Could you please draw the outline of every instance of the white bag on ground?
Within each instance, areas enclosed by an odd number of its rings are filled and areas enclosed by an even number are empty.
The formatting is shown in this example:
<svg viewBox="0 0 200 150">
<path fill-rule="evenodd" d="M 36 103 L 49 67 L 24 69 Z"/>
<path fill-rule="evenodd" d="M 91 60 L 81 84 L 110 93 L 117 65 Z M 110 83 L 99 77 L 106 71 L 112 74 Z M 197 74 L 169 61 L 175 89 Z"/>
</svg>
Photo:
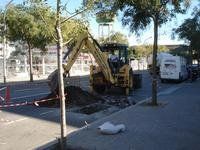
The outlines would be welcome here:
<svg viewBox="0 0 200 150">
<path fill-rule="evenodd" d="M 105 122 L 105 123 L 98 127 L 98 128 L 102 134 L 116 134 L 120 132 L 125 131 L 125 125 L 123 124 L 115 125 L 109 122 Z"/>
</svg>

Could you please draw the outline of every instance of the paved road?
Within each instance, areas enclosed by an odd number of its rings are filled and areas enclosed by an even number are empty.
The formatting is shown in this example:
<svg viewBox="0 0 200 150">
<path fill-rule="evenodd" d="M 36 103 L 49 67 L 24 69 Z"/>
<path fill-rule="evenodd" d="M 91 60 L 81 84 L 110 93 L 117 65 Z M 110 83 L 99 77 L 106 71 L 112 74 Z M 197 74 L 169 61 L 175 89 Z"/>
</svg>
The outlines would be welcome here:
<svg viewBox="0 0 200 150">
<path fill-rule="evenodd" d="M 137 89 L 131 93 L 131 97 L 137 102 L 148 98 L 151 97 L 152 91 L 151 86 L 152 88 L 152 76 L 147 72 L 149 71 L 140 71 L 137 73 L 142 73 L 142 87 L 141 89 Z M 158 80 L 157 87 L 158 93 L 165 90 L 175 87 L 179 85 L 178 83 L 174 83 L 172 82 L 166 83 L 164 84 L 160 82 L 159 77 L 158 79 L 157 82 Z"/>
<path fill-rule="evenodd" d="M 0 149 L 31 149 L 38 145 L 42 145 L 48 141 L 54 139 L 59 136 L 60 131 L 59 124 L 59 109 L 55 108 L 41 108 L 33 106 L 21 106 L 19 107 L 3 108 L 2 110 L 0 107 Z M 43 82 L 40 83 L 11 85 L 11 103 L 18 103 L 26 101 L 32 101 L 43 97 L 49 93 L 47 83 Z M 99 118 L 96 116 L 67 112 L 68 133 L 73 131 L 82 126 L 85 125 L 85 121 L 91 122 Z M 151 83 L 150 76 L 147 72 L 143 72 L 143 88 L 134 91 L 130 94 L 129 99 L 137 102 L 151 96 Z M 162 94 L 166 94 L 171 92 L 168 91 L 172 91 L 180 84 L 164 84 L 158 83 L 158 91 Z M 88 79 L 76 77 L 69 80 L 70 84 L 80 86 L 87 90 L 89 89 L 88 84 Z"/>
</svg>

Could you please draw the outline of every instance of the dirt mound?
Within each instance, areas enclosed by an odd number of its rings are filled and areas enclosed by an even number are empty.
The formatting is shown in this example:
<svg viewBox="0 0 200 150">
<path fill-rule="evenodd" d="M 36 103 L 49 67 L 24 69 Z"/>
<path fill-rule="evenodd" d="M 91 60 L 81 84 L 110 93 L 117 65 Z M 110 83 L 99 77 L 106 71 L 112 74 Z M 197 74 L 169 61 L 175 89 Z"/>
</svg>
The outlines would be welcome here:
<svg viewBox="0 0 200 150">
<path fill-rule="evenodd" d="M 67 105 L 71 104 L 69 105 L 83 106 L 95 103 L 99 101 L 104 102 L 104 99 L 103 99 L 88 92 L 83 90 L 79 87 L 73 86 L 69 86 L 65 88 L 66 105 Z M 35 105 L 43 107 L 58 107 L 60 106 L 60 102 L 58 97 L 54 93 L 50 93 L 49 95 L 41 99 L 52 99 L 50 100 L 41 102 L 37 102 Z"/>
<path fill-rule="evenodd" d="M 65 88 L 65 93 L 67 93 L 66 98 L 68 103 L 80 106 L 86 105 L 94 103 L 98 101 L 104 101 L 103 99 L 90 93 L 86 91 L 83 91 L 80 87 L 72 86 L 67 86 L 69 87 Z"/>
</svg>

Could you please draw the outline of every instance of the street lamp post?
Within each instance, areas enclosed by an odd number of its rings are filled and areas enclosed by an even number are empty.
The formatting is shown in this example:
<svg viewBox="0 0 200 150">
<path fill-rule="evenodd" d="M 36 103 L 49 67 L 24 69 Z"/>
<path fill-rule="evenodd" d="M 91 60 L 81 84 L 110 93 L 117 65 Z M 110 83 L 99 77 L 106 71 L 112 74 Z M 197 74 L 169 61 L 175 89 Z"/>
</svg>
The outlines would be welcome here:
<svg viewBox="0 0 200 150">
<path fill-rule="evenodd" d="M 6 32 L 7 28 L 6 23 L 6 14 L 9 6 L 12 2 L 14 0 L 10 0 L 5 7 L 5 9 L 3 15 L 4 28 L 3 31 L 3 79 L 5 84 L 6 82 L 7 73 L 6 64 L 6 53 L 7 49 L 6 36 Z"/>
</svg>

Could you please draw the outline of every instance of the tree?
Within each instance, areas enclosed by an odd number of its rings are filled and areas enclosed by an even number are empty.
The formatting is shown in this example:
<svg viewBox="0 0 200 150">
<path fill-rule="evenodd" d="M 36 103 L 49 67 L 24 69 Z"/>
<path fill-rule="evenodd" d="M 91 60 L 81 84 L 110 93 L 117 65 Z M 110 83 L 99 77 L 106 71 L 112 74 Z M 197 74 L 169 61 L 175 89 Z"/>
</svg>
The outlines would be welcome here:
<svg viewBox="0 0 200 150">
<path fill-rule="evenodd" d="M 45 52 L 47 44 L 51 43 L 57 43 L 58 72 L 58 82 L 59 94 L 61 111 L 60 115 L 61 119 L 61 149 L 64 149 L 64 145 L 66 133 L 65 97 L 64 89 L 63 74 L 62 61 L 63 45 L 69 42 L 72 38 L 77 38 L 80 33 L 85 31 L 85 22 L 81 19 L 72 19 L 77 15 L 82 13 L 87 10 L 93 2 L 88 0 L 84 7 L 66 17 L 62 15 L 66 5 L 61 5 L 61 0 L 57 0 L 57 4 L 56 11 L 51 11 L 49 7 L 45 4 L 47 0 L 28 0 L 22 5 L 13 6 L 9 11 L 8 20 L 7 18 L 7 23 L 9 27 L 9 39 L 13 41 L 17 41 L 18 40 L 26 42 L 29 48 L 30 62 L 32 62 L 32 48 L 39 48 Z M 30 69 L 31 79 L 32 81 L 32 71 Z M 30 68 L 32 69 L 32 63 L 30 63 Z M 72 43 L 77 41 L 75 39 Z M 62 42 L 66 40 L 68 42 Z M 54 39 L 54 41 L 51 40 Z"/>
<path fill-rule="evenodd" d="M 181 56 L 187 59 L 188 62 L 189 60 L 189 55 L 188 46 L 186 45 L 182 45 L 174 49 L 170 50 L 170 52 L 172 55 L 176 55 Z"/>
<path fill-rule="evenodd" d="M 60 148 L 63 150 L 65 146 L 66 132 L 67 134 L 66 125 L 66 115 L 65 96 L 64 89 L 63 72 L 62 61 L 63 45 L 69 43 L 69 41 L 73 40 L 74 41 L 70 43 L 72 43 L 76 42 L 76 39 L 72 39 L 78 37 L 79 33 L 84 31 L 85 29 L 85 25 L 82 20 L 77 20 L 73 19 L 75 16 L 82 13 L 88 9 L 90 3 L 86 4 L 85 5 L 82 9 L 80 9 L 69 16 L 65 17 L 62 16 L 64 10 L 66 5 L 62 5 L 62 4 L 61 0 L 57 0 L 56 11 L 54 17 L 55 21 L 53 24 L 55 30 L 51 34 L 55 41 L 57 46 L 57 58 L 58 70 L 57 75 L 59 93 L 60 103 L 60 118 L 61 124 L 60 122 L 61 128 Z M 31 0 L 31 4 L 34 5 L 38 6 L 42 5 L 47 1 L 45 0 Z M 47 28 L 52 25 L 48 24 L 46 20 L 48 17 L 45 18 L 40 12 L 39 14 L 41 18 L 41 19 L 45 25 L 46 29 Z M 63 42 L 66 40 L 68 42 Z"/>
<path fill-rule="evenodd" d="M 99 41 L 101 43 L 116 42 L 116 43 L 127 44 L 128 46 L 128 41 L 127 37 L 123 34 L 119 32 L 115 32 L 117 33 L 112 33 L 114 34 L 110 35 L 110 37 L 104 38 L 100 38 Z"/>
<path fill-rule="evenodd" d="M 52 41 L 52 37 L 49 33 L 50 27 L 49 29 L 45 28 L 44 27 L 43 23 L 41 21 L 38 17 L 38 15 L 33 7 L 29 6 L 21 5 L 14 6 L 14 4 L 9 10 L 7 16 L 8 34 L 8 39 L 12 41 L 22 41 L 26 43 L 28 47 L 29 58 L 30 70 L 30 79 L 31 83 L 33 80 L 33 76 L 32 57 L 32 49 L 35 48 L 39 48 L 43 50 L 46 50 L 46 45 Z"/>
<path fill-rule="evenodd" d="M 68 45 L 66 46 L 70 46 L 71 43 L 76 42 L 76 41 L 80 35 L 82 33 L 86 31 L 86 22 L 83 20 L 77 19 L 73 19 L 73 18 L 67 21 L 68 22 L 63 23 L 61 27 L 63 39 L 63 41 L 71 41 L 70 43 L 68 42 L 67 43 Z M 62 21 L 63 20 L 67 18 L 62 17 Z M 66 44 L 66 42 L 63 43 Z"/>
<path fill-rule="evenodd" d="M 3 41 L 4 28 L 3 15 L 3 10 L 0 10 L 0 43 L 4 42 Z"/>
<path fill-rule="evenodd" d="M 104 0 L 103 3 L 105 5 L 97 5 L 98 10 L 102 10 L 110 8 L 111 8 L 110 11 L 112 11 L 116 12 L 120 11 L 123 13 L 122 24 L 125 26 L 129 26 L 130 31 L 139 34 L 141 30 L 144 30 L 153 20 L 154 28 L 154 34 L 153 55 L 153 71 L 152 92 L 152 103 L 153 105 L 157 105 L 157 85 L 156 66 L 157 48 L 158 34 L 158 26 L 159 26 L 166 22 L 172 17 L 174 17 L 176 13 L 185 13 L 186 9 L 185 10 L 186 7 L 182 8 L 184 2 L 184 6 L 188 6 L 189 2 L 189 0 L 173 0 L 172 2 L 174 3 L 169 3 L 170 1 L 171 0 L 140 0 L 142 1 L 134 0 L 114 0 L 112 1 Z M 166 5 L 170 4 L 174 7 L 172 8 Z M 101 7 L 102 6 L 106 5 L 108 7 Z"/>
<path fill-rule="evenodd" d="M 134 48 L 135 52 L 133 53 L 135 53 L 135 57 L 138 58 L 146 57 L 146 58 L 151 54 L 152 54 L 153 45 L 138 45 L 140 46 L 135 46 Z M 165 52 L 169 50 L 166 46 L 162 45 L 158 45 L 158 52 Z"/>
<path fill-rule="evenodd" d="M 64 16 L 62 15 L 65 10 L 67 4 L 63 6 L 61 0 L 57 0 L 56 10 L 53 16 L 55 22 L 54 22 L 50 24 L 45 20 L 49 18 L 47 17 L 49 16 L 45 17 L 40 13 L 39 14 L 41 19 L 46 28 L 47 28 L 52 25 L 54 25 L 53 26 L 55 30 L 51 32 L 51 36 L 53 37 L 55 42 L 57 46 L 57 59 L 58 69 L 57 75 L 58 85 L 60 104 L 60 121 L 61 129 L 60 148 L 64 150 L 67 130 L 66 129 L 66 115 L 65 96 L 64 89 L 63 72 L 62 61 L 63 45 L 68 44 L 70 40 L 72 44 L 76 42 L 76 39 L 79 35 L 81 31 L 82 33 L 85 29 L 85 25 L 82 20 L 74 19 L 73 18 L 77 15 L 82 13 L 87 10 L 87 7 L 88 7 L 90 3 L 84 5 L 88 5 L 87 6 L 85 6 L 77 11 L 76 11 L 68 16 Z M 31 0 L 31 4 L 34 5 L 38 6 L 42 5 L 47 2 L 45 1 L 47 0 Z M 67 13 L 68 15 L 68 10 Z"/>
<path fill-rule="evenodd" d="M 198 61 L 198 65 L 200 62 L 200 29 L 200 9 L 198 8 L 196 8 L 193 13 L 193 17 L 191 18 L 186 19 L 177 29 L 174 29 L 174 32 L 178 35 L 180 39 L 184 39 L 188 44 L 189 42 L 190 59 L 190 64 L 192 63 L 193 55 Z M 194 52 L 194 56 L 193 54 Z"/>
</svg>

